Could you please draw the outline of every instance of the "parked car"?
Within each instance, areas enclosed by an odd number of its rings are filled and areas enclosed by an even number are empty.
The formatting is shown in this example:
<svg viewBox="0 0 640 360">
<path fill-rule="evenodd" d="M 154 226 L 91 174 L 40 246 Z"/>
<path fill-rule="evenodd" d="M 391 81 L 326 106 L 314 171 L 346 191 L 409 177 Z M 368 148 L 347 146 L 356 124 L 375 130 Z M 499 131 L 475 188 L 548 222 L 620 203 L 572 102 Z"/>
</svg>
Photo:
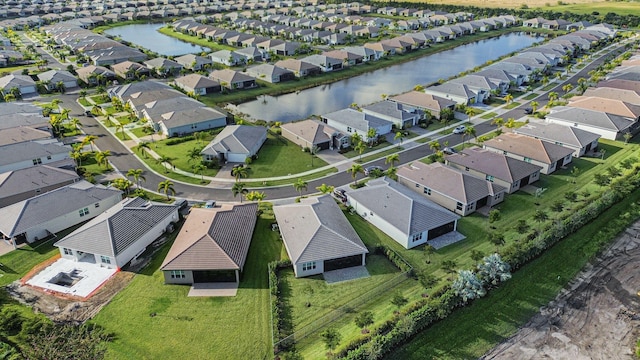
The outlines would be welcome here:
<svg viewBox="0 0 640 360">
<path fill-rule="evenodd" d="M 454 135 L 455 134 L 463 134 L 465 132 L 466 128 L 466 126 L 462 125 L 458 126 L 453 130 Z"/>
<path fill-rule="evenodd" d="M 530 107 L 528 107 L 524 109 L 525 114 L 531 114 L 533 113 L 533 109 Z"/>
<path fill-rule="evenodd" d="M 444 149 L 443 147 L 443 153 L 448 154 L 446 155 L 451 155 L 456 153 L 457 151 L 453 148 L 449 147 L 445 147 Z"/>
<path fill-rule="evenodd" d="M 381 166 L 369 166 L 365 168 L 364 171 L 365 176 L 370 176 L 376 174 L 377 171 L 378 173 L 379 171 L 380 175 L 384 172 L 384 170 Z"/>
<path fill-rule="evenodd" d="M 344 189 L 335 188 L 333 192 L 334 196 L 339 199 L 343 202 L 346 202 L 347 199 L 346 192 Z"/>
<path fill-rule="evenodd" d="M 215 207 L 215 203 L 217 203 L 213 200 L 209 200 L 205 202 L 204 208 L 211 208 Z"/>
</svg>

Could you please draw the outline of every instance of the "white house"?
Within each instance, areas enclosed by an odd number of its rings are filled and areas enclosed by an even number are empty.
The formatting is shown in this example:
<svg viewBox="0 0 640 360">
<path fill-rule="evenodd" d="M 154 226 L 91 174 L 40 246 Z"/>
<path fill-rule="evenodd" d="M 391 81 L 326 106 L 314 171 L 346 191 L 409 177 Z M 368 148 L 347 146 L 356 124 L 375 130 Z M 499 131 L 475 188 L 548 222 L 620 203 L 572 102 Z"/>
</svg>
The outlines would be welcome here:
<svg viewBox="0 0 640 360">
<path fill-rule="evenodd" d="M 60 251 L 62 257 L 76 261 L 91 262 L 103 267 L 120 269 L 145 250 L 152 242 L 160 237 L 166 231 L 172 231 L 174 223 L 178 222 L 178 206 L 150 202 L 141 198 L 126 198 L 93 219 L 54 244 Z"/>
<path fill-rule="evenodd" d="M 10 74 L 0 78 L 0 90 L 4 96 L 5 95 L 8 94 L 13 88 L 17 88 L 19 91 L 21 96 L 37 94 L 37 89 L 35 81 L 28 76 L 24 75 L 18 75 Z"/>
<path fill-rule="evenodd" d="M 457 231 L 457 221 L 460 217 L 392 180 L 387 178 L 379 178 L 368 182 L 367 186 L 347 192 L 347 203 L 363 218 L 388 235 L 405 248 L 409 249 L 429 242 L 439 237 Z"/>
<path fill-rule="evenodd" d="M 61 165 L 60 162 L 70 159 L 69 154 L 72 150 L 70 146 L 64 145 L 54 140 L 38 140 L 18 143 L 0 146 L 0 173 L 22 169 L 43 164 L 50 164 L 57 163 Z M 70 160 L 63 165 L 69 165 L 73 166 Z"/>
<path fill-rule="evenodd" d="M 81 181 L 14 204 L 0 209 L 0 232 L 8 239 L 12 239 L 14 244 L 26 241 L 31 243 L 95 217 L 120 201 L 122 196 L 122 191 L 98 185 L 94 185 L 85 181 Z"/>
<path fill-rule="evenodd" d="M 217 158 L 222 164 L 226 161 L 243 163 L 247 157 L 251 157 L 255 155 L 266 140 L 267 136 L 267 129 L 261 126 L 237 125 L 226 126 L 201 152 L 205 161 L 210 161 Z"/>
<path fill-rule="evenodd" d="M 384 135 L 391 132 L 393 123 L 387 120 L 349 108 L 336 111 L 322 116 L 322 121 L 330 127 L 349 136 L 356 134 L 360 135 L 366 141 L 370 140 L 367 134 L 370 129 L 375 129 L 377 135 Z"/>
<path fill-rule="evenodd" d="M 78 86 L 77 80 L 75 76 L 69 72 L 65 70 L 51 70 L 44 72 L 37 75 L 39 80 L 45 84 L 46 88 L 50 91 L 59 90 L 59 85 L 62 84 L 65 90 L 66 89 L 74 88 Z"/>
</svg>

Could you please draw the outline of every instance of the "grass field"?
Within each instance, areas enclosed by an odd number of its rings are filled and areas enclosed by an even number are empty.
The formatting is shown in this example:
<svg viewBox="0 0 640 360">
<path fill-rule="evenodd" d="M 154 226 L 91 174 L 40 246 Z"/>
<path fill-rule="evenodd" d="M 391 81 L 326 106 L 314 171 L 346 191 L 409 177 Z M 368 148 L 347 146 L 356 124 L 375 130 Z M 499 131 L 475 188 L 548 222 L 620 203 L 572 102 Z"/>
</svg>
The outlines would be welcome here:
<svg viewBox="0 0 640 360">
<path fill-rule="evenodd" d="M 249 178 L 261 178 L 283 176 L 300 173 L 311 170 L 320 168 L 329 164 L 316 156 L 313 160 L 313 166 L 311 166 L 311 154 L 307 152 L 303 152 L 301 147 L 281 137 L 277 140 L 272 134 L 268 134 L 267 139 L 257 154 L 258 158 L 249 165 Z"/>
<path fill-rule="evenodd" d="M 269 296 L 267 272 L 267 262 L 280 259 L 282 252 L 282 242 L 278 240 L 278 233 L 271 231 L 272 217 L 263 214 L 258 220 L 237 295 L 227 298 L 187 297 L 189 286 L 163 285 L 163 273 L 158 270 L 171 245 L 171 240 L 155 255 L 152 262 L 94 318 L 93 322 L 102 326 L 115 334 L 115 341 L 109 344 L 106 359 L 268 359 L 271 349 Z M 150 313 L 157 313 L 153 318 Z"/>
<path fill-rule="evenodd" d="M 157 30 L 163 34 L 180 40 L 198 45 L 203 47 L 208 48 L 215 52 L 221 50 L 238 50 L 235 47 L 227 45 L 219 44 L 216 42 L 212 42 L 205 39 L 194 36 L 188 35 L 172 29 L 168 27 L 163 27 Z"/>
</svg>

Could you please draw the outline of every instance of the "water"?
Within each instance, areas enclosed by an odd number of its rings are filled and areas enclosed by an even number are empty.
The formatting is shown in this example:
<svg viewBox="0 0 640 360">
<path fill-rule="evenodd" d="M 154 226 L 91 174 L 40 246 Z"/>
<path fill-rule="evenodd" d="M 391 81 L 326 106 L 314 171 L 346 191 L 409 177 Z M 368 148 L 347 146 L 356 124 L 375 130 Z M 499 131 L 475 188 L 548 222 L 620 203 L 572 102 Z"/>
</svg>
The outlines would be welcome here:
<svg viewBox="0 0 640 360">
<path fill-rule="evenodd" d="M 105 33 L 112 36 L 117 36 L 124 40 L 162 55 L 169 56 L 177 56 L 192 53 L 199 53 L 210 50 L 200 46 L 191 44 L 163 34 L 157 31 L 166 24 L 150 24 L 136 24 L 121 26 L 106 30 Z"/>
<path fill-rule="evenodd" d="M 483 40 L 431 55 L 412 61 L 367 73 L 351 78 L 280 96 L 261 96 L 256 100 L 240 104 L 232 108 L 252 118 L 273 121 L 287 122 L 307 118 L 312 115 L 320 115 L 346 108 L 353 103 L 361 105 L 369 104 L 381 100 L 381 94 L 393 95 L 409 91 L 418 84 L 429 84 L 441 79 L 445 79 L 464 71 L 472 69 L 489 61 L 530 46 L 542 40 L 522 33 L 511 33 L 499 37 Z"/>
</svg>

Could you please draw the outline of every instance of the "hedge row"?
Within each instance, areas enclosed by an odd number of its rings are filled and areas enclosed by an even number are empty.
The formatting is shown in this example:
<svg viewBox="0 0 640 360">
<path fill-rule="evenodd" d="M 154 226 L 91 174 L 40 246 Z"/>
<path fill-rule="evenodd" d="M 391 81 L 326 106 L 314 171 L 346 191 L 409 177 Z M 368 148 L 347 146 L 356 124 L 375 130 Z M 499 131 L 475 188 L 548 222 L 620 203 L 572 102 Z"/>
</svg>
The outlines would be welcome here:
<svg viewBox="0 0 640 360">
<path fill-rule="evenodd" d="M 289 267 L 292 265 L 290 260 L 285 260 L 281 261 L 273 261 L 268 264 L 268 271 L 270 291 L 271 295 L 275 300 L 271 301 L 272 323 L 272 327 L 274 346 L 274 352 L 277 353 L 289 347 L 293 343 L 287 344 L 283 344 L 281 343 L 279 348 L 274 345 L 276 343 L 290 335 L 290 329 L 285 328 L 282 316 L 282 312 L 283 304 L 280 295 L 280 286 L 278 273 L 281 269 Z"/>
<path fill-rule="evenodd" d="M 409 273 L 413 271 L 413 268 L 393 250 L 385 245 L 377 245 L 374 250 L 376 254 L 384 255 L 387 259 L 395 265 L 400 271 Z"/>
<path fill-rule="evenodd" d="M 337 354 L 339 358 L 351 360 L 364 360 L 380 358 L 413 336 L 439 320 L 446 318 L 455 308 L 463 305 L 460 299 L 448 285 L 440 294 L 432 294 L 432 298 L 419 300 L 403 311 L 401 315 L 393 318 L 373 329 L 368 342 L 358 339 L 348 344 L 341 353 Z M 611 184 L 610 188 L 604 191 L 599 198 L 578 209 L 572 214 L 558 223 L 545 229 L 539 234 L 533 234 L 517 244 L 513 244 L 505 248 L 502 255 L 503 259 L 511 265 L 514 271 L 539 256 L 543 251 L 579 229 L 599 216 L 634 191 L 640 188 L 640 167 L 636 166 L 633 172 L 618 179 Z M 605 229 L 600 230 L 601 235 L 596 246 L 602 246 L 625 227 L 640 210 L 634 206 L 633 214 L 629 213 L 617 220 Z M 394 264 L 393 256 L 387 255 Z"/>
</svg>

